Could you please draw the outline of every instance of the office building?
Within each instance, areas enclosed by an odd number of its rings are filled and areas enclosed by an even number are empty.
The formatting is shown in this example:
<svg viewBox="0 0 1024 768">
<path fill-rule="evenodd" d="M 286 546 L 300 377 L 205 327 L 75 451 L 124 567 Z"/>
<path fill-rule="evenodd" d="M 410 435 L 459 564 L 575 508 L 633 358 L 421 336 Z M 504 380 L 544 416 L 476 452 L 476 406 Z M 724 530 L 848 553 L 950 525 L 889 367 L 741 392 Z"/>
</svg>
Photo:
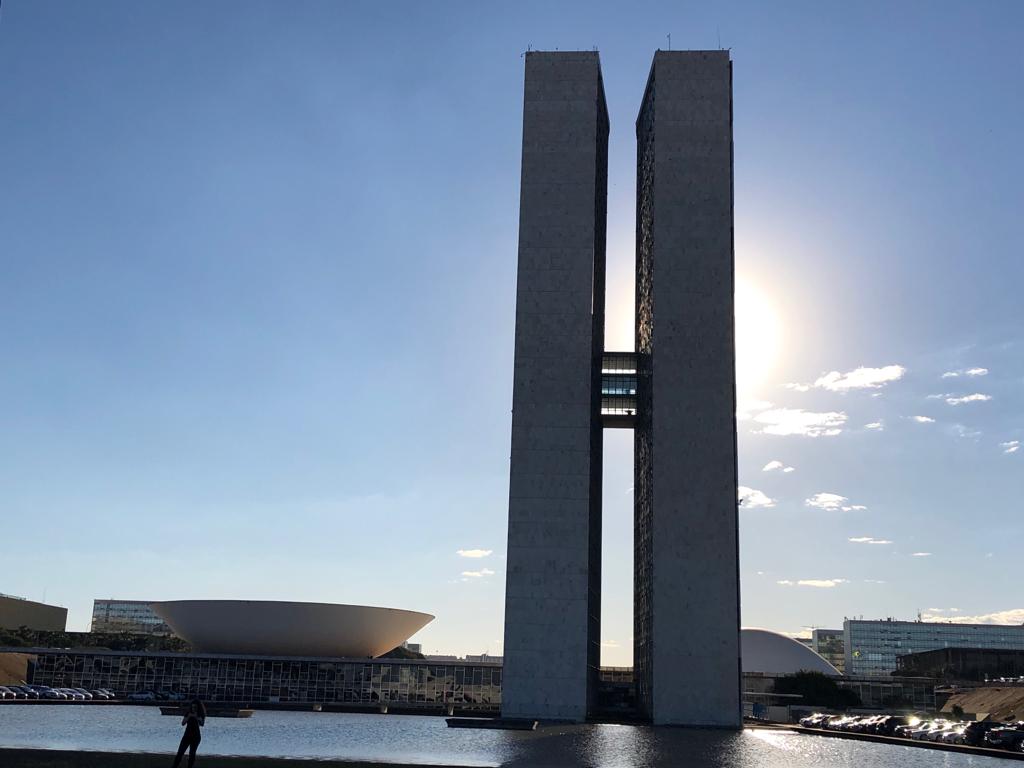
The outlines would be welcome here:
<svg viewBox="0 0 1024 768">
<path fill-rule="evenodd" d="M 0 593 L 0 629 L 15 630 L 23 627 L 30 630 L 45 631 L 64 631 L 66 627 L 68 608 L 32 601 L 19 597 Z"/>
<path fill-rule="evenodd" d="M 1024 650 L 1007 650 L 1003 649 L 946 647 L 941 649 L 904 654 L 897 657 L 897 674 L 906 676 L 927 677 L 949 682 L 966 681 L 980 682 L 1001 679 L 1024 679 Z"/>
<path fill-rule="evenodd" d="M 844 633 L 843 629 L 813 629 L 811 639 L 811 648 L 841 672 L 845 670 L 845 654 Z"/>
<path fill-rule="evenodd" d="M 1024 625 L 968 624 L 893 620 L 856 620 L 848 619 L 844 621 L 845 673 L 852 676 L 890 675 L 898 669 L 898 656 L 947 648 L 1011 650 L 1024 650 Z"/>
<path fill-rule="evenodd" d="M 633 428 L 635 445 L 634 642 L 636 699 L 640 714 L 655 723 L 739 727 L 741 721 L 734 350 L 731 60 L 727 51 L 656 52 L 637 121 L 636 352 L 604 351 L 605 256 L 608 118 L 598 53 L 530 52 L 526 58 L 512 427 L 504 657 L 504 716 L 582 721 L 595 709 L 600 662 L 602 429 Z"/>
<path fill-rule="evenodd" d="M 172 630 L 164 620 L 154 612 L 149 601 L 106 599 L 94 599 L 90 631 L 97 633 L 124 633 L 166 636 L 172 635 Z"/>
</svg>

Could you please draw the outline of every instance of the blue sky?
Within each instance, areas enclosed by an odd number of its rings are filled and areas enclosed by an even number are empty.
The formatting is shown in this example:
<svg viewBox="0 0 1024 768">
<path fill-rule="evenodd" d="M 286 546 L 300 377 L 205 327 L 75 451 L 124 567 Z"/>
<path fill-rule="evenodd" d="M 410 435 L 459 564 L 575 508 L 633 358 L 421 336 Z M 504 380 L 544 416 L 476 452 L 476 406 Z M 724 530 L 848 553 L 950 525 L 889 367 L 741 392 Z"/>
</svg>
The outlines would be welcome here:
<svg viewBox="0 0 1024 768">
<path fill-rule="evenodd" d="M 1024 441 L 1024 324 L 1021 313 L 1022 105 L 1019 3 L 584 4 L 251 3 L 84 3 L 7 0 L 0 18 L 0 508 L 5 531 L 1 591 L 67 605 L 72 628 L 87 627 L 92 598 L 228 597 L 356 602 L 427 610 L 439 618 L 419 635 L 428 651 L 500 653 L 524 49 L 600 49 L 610 113 L 608 344 L 631 348 L 635 161 L 633 125 L 654 48 L 732 48 L 735 65 L 736 216 L 740 351 L 740 482 L 748 491 L 741 515 L 743 624 L 787 631 L 839 625 L 844 615 L 941 615 L 1024 621 L 1024 605 L 1012 579 L 1021 541 Z M 628 664 L 631 629 L 631 442 L 627 432 L 606 437 L 604 661 Z"/>
</svg>

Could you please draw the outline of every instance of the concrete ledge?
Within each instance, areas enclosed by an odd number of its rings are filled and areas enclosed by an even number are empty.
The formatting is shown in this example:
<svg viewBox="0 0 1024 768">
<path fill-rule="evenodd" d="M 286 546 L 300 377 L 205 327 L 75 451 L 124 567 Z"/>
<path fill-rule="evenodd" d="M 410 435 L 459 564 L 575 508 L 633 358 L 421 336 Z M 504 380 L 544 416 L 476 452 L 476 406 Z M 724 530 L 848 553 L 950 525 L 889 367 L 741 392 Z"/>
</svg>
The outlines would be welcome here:
<svg viewBox="0 0 1024 768">
<path fill-rule="evenodd" d="M 0 764 L 5 768 L 167 768 L 173 759 L 173 753 L 143 753 L 0 748 Z M 403 768 L 411 764 L 337 759 L 296 758 L 292 759 L 280 758 L 207 755 L 200 750 L 195 763 L 203 768 L 296 768 L 296 766 L 313 764 L 320 768 Z M 460 766 L 447 766 L 430 764 L 430 768 L 465 768 Z"/>
</svg>

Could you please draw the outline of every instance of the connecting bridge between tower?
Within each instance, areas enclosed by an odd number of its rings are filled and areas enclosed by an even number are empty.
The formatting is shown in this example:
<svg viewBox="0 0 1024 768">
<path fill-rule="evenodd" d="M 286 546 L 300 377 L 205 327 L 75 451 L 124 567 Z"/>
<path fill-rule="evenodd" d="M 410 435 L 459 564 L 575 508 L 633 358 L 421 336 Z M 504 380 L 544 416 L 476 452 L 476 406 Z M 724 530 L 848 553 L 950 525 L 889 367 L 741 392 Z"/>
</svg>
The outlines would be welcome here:
<svg viewBox="0 0 1024 768">
<path fill-rule="evenodd" d="M 601 391 L 600 414 L 602 426 L 606 428 L 619 428 L 630 429 L 634 428 L 640 406 L 638 398 L 638 378 L 644 374 L 641 361 L 646 357 L 633 352 L 603 352 L 601 364 Z"/>
</svg>

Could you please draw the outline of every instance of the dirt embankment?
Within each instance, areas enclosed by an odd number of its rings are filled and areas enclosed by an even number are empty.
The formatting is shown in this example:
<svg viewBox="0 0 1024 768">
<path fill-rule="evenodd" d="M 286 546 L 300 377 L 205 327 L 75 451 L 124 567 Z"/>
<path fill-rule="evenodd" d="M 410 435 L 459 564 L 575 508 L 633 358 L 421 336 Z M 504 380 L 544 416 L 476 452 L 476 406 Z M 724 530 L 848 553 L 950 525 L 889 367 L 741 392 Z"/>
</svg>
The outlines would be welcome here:
<svg viewBox="0 0 1024 768">
<path fill-rule="evenodd" d="M 991 720 L 1010 721 L 1024 719 L 1024 686 L 1003 687 L 987 686 L 951 695 L 942 708 L 942 713 L 952 713 L 954 705 L 959 705 L 963 711 L 979 717 L 986 716 Z"/>
<path fill-rule="evenodd" d="M 28 654 L 16 653 L 0 653 L 0 685 L 15 684 L 19 684 L 25 682 L 27 673 L 28 662 L 30 657 Z"/>
</svg>

